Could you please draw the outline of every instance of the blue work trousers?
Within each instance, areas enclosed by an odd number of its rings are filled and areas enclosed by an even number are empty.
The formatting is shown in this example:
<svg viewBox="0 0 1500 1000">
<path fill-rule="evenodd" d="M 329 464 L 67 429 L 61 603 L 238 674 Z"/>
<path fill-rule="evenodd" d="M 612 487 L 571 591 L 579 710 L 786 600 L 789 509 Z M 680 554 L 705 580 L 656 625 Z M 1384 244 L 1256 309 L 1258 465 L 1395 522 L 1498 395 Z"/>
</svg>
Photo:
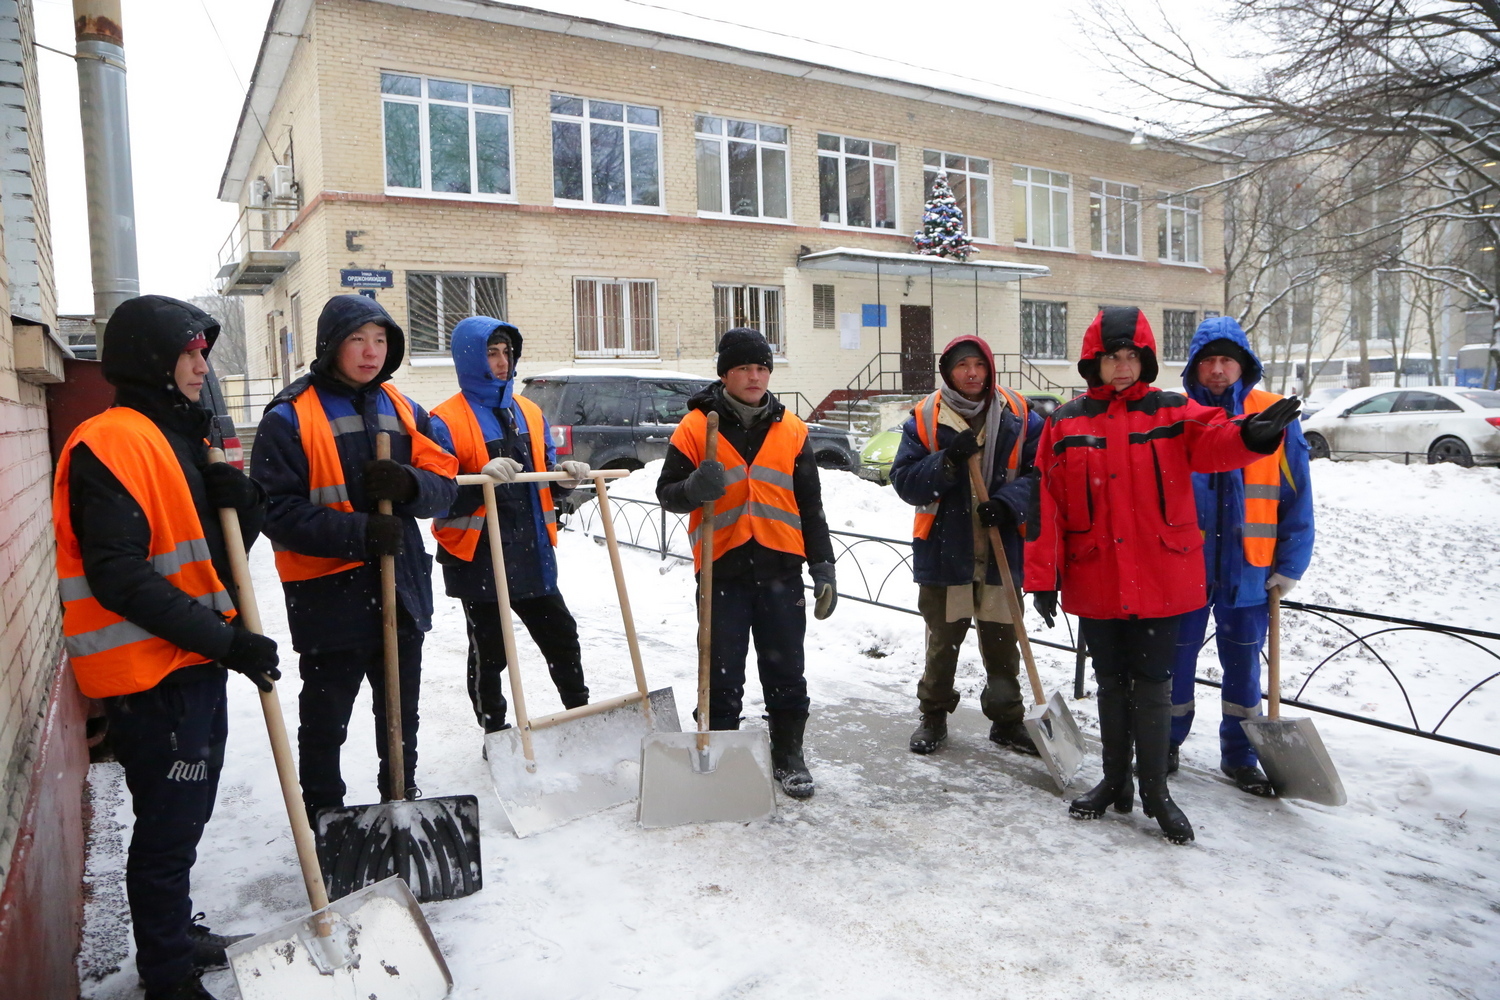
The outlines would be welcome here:
<svg viewBox="0 0 1500 1000">
<path fill-rule="evenodd" d="M 1241 725 L 1242 719 L 1260 717 L 1262 697 L 1260 655 L 1268 630 L 1269 612 L 1267 604 L 1245 607 L 1232 607 L 1212 602 L 1203 608 L 1183 615 L 1178 639 L 1172 698 L 1172 746 L 1180 746 L 1186 739 L 1193 721 L 1195 678 L 1198 655 L 1204 641 L 1211 611 L 1216 631 L 1215 637 L 1222 673 L 1220 741 L 1221 747 L 1221 769 L 1258 765 L 1258 758 Z"/>
</svg>

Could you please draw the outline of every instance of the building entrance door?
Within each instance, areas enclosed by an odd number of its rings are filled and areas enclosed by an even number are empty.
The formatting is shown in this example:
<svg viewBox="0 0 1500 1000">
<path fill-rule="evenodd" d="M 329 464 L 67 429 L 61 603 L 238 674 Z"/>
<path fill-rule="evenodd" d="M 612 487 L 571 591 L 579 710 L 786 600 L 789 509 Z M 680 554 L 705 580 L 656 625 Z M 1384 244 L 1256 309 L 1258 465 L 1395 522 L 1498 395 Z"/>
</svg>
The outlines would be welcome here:
<svg viewBox="0 0 1500 1000">
<path fill-rule="evenodd" d="M 901 373 L 902 391 L 906 393 L 920 393 L 932 391 L 935 385 L 934 372 L 932 321 L 932 311 L 930 306 L 920 305 L 901 305 L 900 310 L 901 359 Z"/>
</svg>

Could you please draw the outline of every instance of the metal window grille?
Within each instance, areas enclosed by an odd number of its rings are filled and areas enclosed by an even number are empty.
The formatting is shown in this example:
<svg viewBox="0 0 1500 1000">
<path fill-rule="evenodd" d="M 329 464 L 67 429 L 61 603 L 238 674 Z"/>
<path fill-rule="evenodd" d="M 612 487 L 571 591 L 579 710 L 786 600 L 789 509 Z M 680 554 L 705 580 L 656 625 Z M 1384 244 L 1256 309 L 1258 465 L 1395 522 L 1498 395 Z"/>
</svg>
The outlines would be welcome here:
<svg viewBox="0 0 1500 1000">
<path fill-rule="evenodd" d="M 407 272 L 408 317 L 407 330 L 412 354 L 444 353 L 449 349 L 452 330 L 462 319 L 477 315 L 506 319 L 505 279 L 503 275 L 482 275 L 455 273 Z"/>
<path fill-rule="evenodd" d="M 1163 311 L 1163 331 L 1162 354 L 1163 360 L 1170 361 L 1184 362 L 1188 360 L 1187 355 L 1188 347 L 1197 325 L 1197 313 L 1193 311 L 1168 309 Z"/>
<path fill-rule="evenodd" d="M 714 285 L 715 330 L 715 344 L 729 328 L 748 327 L 760 331 L 770 345 L 775 356 L 782 356 L 785 352 L 781 314 L 782 290 L 778 287 L 743 285 Z"/>
<path fill-rule="evenodd" d="M 1067 303 L 1032 300 L 1023 300 L 1021 304 L 1021 352 L 1024 357 L 1040 359 L 1065 359 L 1067 355 Z"/>
<path fill-rule="evenodd" d="M 813 288 L 813 301 L 814 305 L 813 320 L 814 329 L 835 329 L 837 325 L 835 285 L 815 284 Z"/>
<path fill-rule="evenodd" d="M 581 357 L 654 357 L 658 354 L 656 316 L 655 282 L 650 280 L 595 278 L 576 278 L 574 283 L 575 355 Z"/>
</svg>

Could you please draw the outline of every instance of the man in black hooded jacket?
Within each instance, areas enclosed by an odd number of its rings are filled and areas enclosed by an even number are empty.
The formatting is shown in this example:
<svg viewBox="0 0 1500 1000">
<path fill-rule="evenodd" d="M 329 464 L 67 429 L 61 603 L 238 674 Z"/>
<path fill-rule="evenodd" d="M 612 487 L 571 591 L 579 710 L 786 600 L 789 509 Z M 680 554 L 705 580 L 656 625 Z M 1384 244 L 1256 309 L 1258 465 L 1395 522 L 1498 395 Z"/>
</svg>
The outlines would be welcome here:
<svg viewBox="0 0 1500 1000">
<path fill-rule="evenodd" d="M 199 981 L 200 970 L 225 964 L 224 946 L 237 938 L 217 935 L 195 922 L 188 888 L 196 847 L 213 808 L 227 734 L 226 668 L 244 673 L 266 690 L 279 675 L 276 643 L 227 621 L 238 602 L 218 509 L 236 508 L 247 546 L 253 542 L 263 522 L 265 493 L 231 464 L 208 464 L 206 436 L 213 416 L 198 403 L 219 324 L 189 303 L 161 296 L 141 296 L 119 305 L 106 327 L 102 343 L 103 374 L 116 388 L 115 407 L 78 427 L 59 461 L 55 509 L 68 647 L 82 689 L 104 697 L 111 744 L 125 772 L 136 818 L 126 868 L 126 886 L 137 950 L 137 967 L 149 1000 L 212 1000 Z M 153 554 L 153 530 L 162 531 L 164 519 L 187 536 L 172 552 Z M 196 597 L 183 581 L 196 563 L 199 580 L 216 580 L 223 592 Z M 128 489 L 114 470 L 134 479 L 143 465 L 160 476 Z M 163 500 L 151 494 L 191 497 L 191 509 L 161 509 Z M 100 610 L 125 622 L 98 629 Z M 162 455 L 165 465 L 139 461 L 140 452 Z M 118 411 L 123 408 L 147 417 L 149 426 Z M 204 545 L 212 573 L 201 567 Z"/>
</svg>

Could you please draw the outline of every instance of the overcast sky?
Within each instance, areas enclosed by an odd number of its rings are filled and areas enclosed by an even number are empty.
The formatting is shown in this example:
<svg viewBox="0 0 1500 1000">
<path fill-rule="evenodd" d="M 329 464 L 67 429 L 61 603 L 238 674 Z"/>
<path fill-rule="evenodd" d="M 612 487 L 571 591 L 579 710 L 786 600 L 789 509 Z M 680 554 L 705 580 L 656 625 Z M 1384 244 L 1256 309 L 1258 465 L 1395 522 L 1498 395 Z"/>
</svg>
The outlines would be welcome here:
<svg viewBox="0 0 1500 1000">
<path fill-rule="evenodd" d="M 185 297 L 211 291 L 220 247 L 236 222 L 236 208 L 216 201 L 217 190 L 272 0 L 123 0 L 141 291 Z M 1095 63 L 1072 21 L 1083 0 L 961 0 L 932 7 L 884 1 L 856 5 L 845 0 L 764 0 L 731 6 L 719 0 L 668 0 L 638 6 L 688 11 L 983 80 L 1101 111 L 1122 111 L 1110 98 L 1119 87 Z M 38 53 L 52 229 L 60 312 L 89 314 L 92 304 L 76 71 L 72 59 L 44 50 Z M 38 42 L 70 53 L 74 48 L 71 0 L 34 0 Z M 530 0 L 530 6 L 583 14 L 623 0 Z"/>
</svg>

